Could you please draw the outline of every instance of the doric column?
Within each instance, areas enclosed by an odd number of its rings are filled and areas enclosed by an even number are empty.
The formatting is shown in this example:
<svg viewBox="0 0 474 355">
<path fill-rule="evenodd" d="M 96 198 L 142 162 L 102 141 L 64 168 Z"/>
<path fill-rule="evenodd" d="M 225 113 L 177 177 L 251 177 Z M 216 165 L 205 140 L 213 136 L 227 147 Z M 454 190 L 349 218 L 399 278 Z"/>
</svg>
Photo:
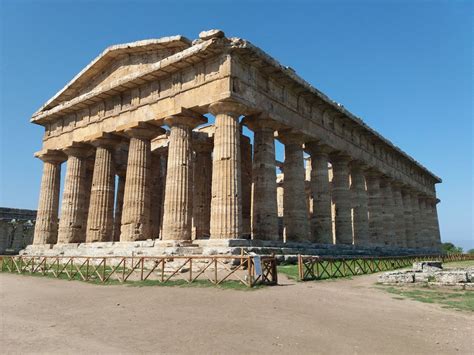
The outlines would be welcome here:
<svg viewBox="0 0 474 355">
<path fill-rule="evenodd" d="M 192 214 L 192 177 L 193 172 L 192 161 L 192 129 L 200 124 L 207 122 L 200 116 L 190 114 L 188 115 L 178 115 L 166 118 L 165 122 L 170 128 L 166 184 L 163 223 L 163 240 L 191 240 Z"/>
<path fill-rule="evenodd" d="M 240 115 L 244 113 L 245 107 L 237 103 L 229 101 L 222 101 L 210 105 L 209 110 L 215 117 L 215 129 L 213 155 L 212 180 L 211 219 L 210 233 L 212 239 L 227 239 L 240 238 L 242 235 L 242 205 L 241 170 L 240 132 L 239 119 Z"/>
<path fill-rule="evenodd" d="M 439 199 L 434 198 L 430 198 L 429 200 L 430 214 L 430 230 L 432 239 L 431 240 L 431 244 L 433 248 L 440 248 L 441 242 L 440 234 L 438 217 L 437 210 L 437 203 L 441 202 L 440 201 Z"/>
<path fill-rule="evenodd" d="M 151 145 L 150 140 L 164 130 L 146 123 L 141 123 L 133 127 L 128 127 L 123 130 L 130 138 L 127 166 L 123 208 L 122 213 L 121 232 L 120 241 L 131 241 L 144 240 L 150 237 L 150 185 Z"/>
<path fill-rule="evenodd" d="M 419 199 L 420 213 L 420 222 L 421 234 L 420 239 L 422 242 L 422 247 L 426 248 L 430 247 L 431 243 L 430 228 L 430 215 L 428 210 L 428 206 L 426 197 L 427 196 L 421 195 Z"/>
<path fill-rule="evenodd" d="M 302 146 L 302 138 L 300 134 L 288 132 L 278 132 L 279 138 L 285 146 L 285 157 L 283 169 L 284 175 L 283 185 L 284 189 L 283 201 L 284 207 L 284 219 L 286 242 L 299 241 L 308 241 L 310 237 L 310 228 L 307 210 L 305 188 L 304 154 Z"/>
<path fill-rule="evenodd" d="M 414 223 L 412 209 L 412 204 L 411 197 L 409 189 L 402 189 L 403 211 L 405 229 L 406 241 L 406 246 L 410 248 L 415 248 L 416 244 L 414 232 Z"/>
<path fill-rule="evenodd" d="M 391 179 L 387 177 L 383 177 L 381 180 L 381 185 L 380 185 L 383 204 L 382 206 L 383 220 L 383 232 L 385 245 L 394 246 L 396 245 L 394 229 L 394 214 L 393 212 L 394 208 L 393 195 L 391 185 Z"/>
<path fill-rule="evenodd" d="M 85 204 L 86 200 L 86 159 L 92 150 L 89 147 L 83 144 L 78 143 L 63 150 L 68 156 L 65 183 L 61 211 L 61 216 L 59 225 L 58 244 L 67 243 L 80 243 L 85 242 L 86 232 L 86 218 L 85 214 L 86 206 Z"/>
<path fill-rule="evenodd" d="M 350 156 L 335 154 L 331 156 L 331 160 L 333 169 L 333 185 L 332 198 L 335 205 L 335 220 L 336 240 L 336 244 L 353 244 L 353 237 L 351 213 L 351 198 L 349 182 L 349 168 Z"/>
<path fill-rule="evenodd" d="M 126 177 L 126 172 L 125 168 L 121 169 L 116 170 L 118 178 L 117 184 L 117 188 L 115 204 L 114 221 L 114 241 L 120 241 L 121 222 L 123 206 L 124 196 Z"/>
<path fill-rule="evenodd" d="M 274 140 L 274 133 L 275 127 L 273 122 L 269 119 L 262 116 L 256 117 L 246 117 L 245 122 L 248 127 L 254 131 L 254 153 L 252 174 L 253 188 L 252 223 L 252 238 L 264 240 L 278 240 L 278 220 L 276 182 L 275 147 Z"/>
<path fill-rule="evenodd" d="M 368 208 L 368 195 L 366 189 L 365 175 L 363 169 L 364 169 L 364 165 L 354 160 L 351 164 L 351 186 L 353 214 L 353 224 L 354 244 L 359 245 L 366 245 L 370 244 L 369 231 Z"/>
<path fill-rule="evenodd" d="M 311 241 L 316 243 L 329 244 L 333 244 L 332 232 L 331 209 L 331 197 L 329 177 L 328 166 L 329 159 L 328 155 L 332 148 L 312 142 L 305 145 L 311 156 L 311 174 L 310 179 L 312 199 L 311 230 Z"/>
<path fill-rule="evenodd" d="M 367 190 L 369 198 L 368 200 L 369 220 L 369 227 L 370 243 L 374 245 L 384 245 L 383 226 L 382 204 L 383 198 L 381 194 L 380 185 L 381 174 L 377 171 L 373 169 L 366 171 L 366 178 Z"/>
<path fill-rule="evenodd" d="M 59 201 L 61 164 L 66 158 L 62 152 L 53 150 L 39 153 L 35 155 L 44 162 L 38 207 L 36 219 L 33 244 L 37 245 L 42 244 L 56 244 L 58 236 L 58 213 Z"/>
<path fill-rule="evenodd" d="M 162 187 L 161 156 L 158 150 L 154 150 L 156 151 L 152 151 L 151 158 L 151 174 L 150 192 L 151 196 L 150 207 L 150 235 L 152 239 L 159 239 L 160 235 L 162 211 L 162 202 L 163 194 Z"/>
<path fill-rule="evenodd" d="M 246 237 L 250 237 L 251 233 L 251 223 L 252 201 L 252 146 L 249 137 L 244 136 L 241 132 L 240 138 L 241 156 L 241 173 L 242 213 L 242 236 Z"/>
<path fill-rule="evenodd" d="M 413 225 L 414 244 L 416 248 L 420 248 L 423 246 L 422 235 L 422 225 L 420 221 L 421 216 L 420 211 L 420 205 L 418 195 L 416 192 L 412 192 L 411 197 L 411 203 L 413 219 L 414 222 Z"/>
<path fill-rule="evenodd" d="M 84 182 L 84 189 L 85 193 L 84 202 L 84 215 L 85 223 L 84 228 L 87 235 L 87 224 L 88 220 L 90 203 L 92 186 L 93 175 L 95 162 L 95 154 L 91 153 L 93 155 L 87 159 L 85 163 L 86 167 Z"/>
<path fill-rule="evenodd" d="M 163 229 L 164 209 L 165 198 L 164 198 L 166 187 L 167 168 L 168 160 L 168 148 L 167 146 L 161 149 L 160 148 L 161 164 L 161 189 L 162 193 L 161 204 L 161 211 L 160 232 L 160 239 L 164 238 L 163 237 L 163 232 L 162 234 Z"/>
<path fill-rule="evenodd" d="M 89 208 L 87 223 L 86 242 L 100 242 L 113 241 L 114 215 L 115 176 L 114 151 L 114 147 L 120 141 L 115 137 L 105 133 L 102 137 L 95 139 L 91 142 L 96 148 L 95 160 L 93 174 Z"/>
<path fill-rule="evenodd" d="M 392 190 L 394 206 L 393 212 L 394 214 L 394 228 L 396 240 L 396 244 L 400 247 L 407 247 L 407 241 L 405 221 L 404 210 L 401 191 L 401 184 L 397 182 L 392 182 Z"/>
<path fill-rule="evenodd" d="M 193 218 L 194 239 L 208 238 L 210 235 L 210 220 L 212 172 L 212 143 L 205 141 L 193 141 L 193 148 L 195 152 L 194 173 Z"/>
</svg>

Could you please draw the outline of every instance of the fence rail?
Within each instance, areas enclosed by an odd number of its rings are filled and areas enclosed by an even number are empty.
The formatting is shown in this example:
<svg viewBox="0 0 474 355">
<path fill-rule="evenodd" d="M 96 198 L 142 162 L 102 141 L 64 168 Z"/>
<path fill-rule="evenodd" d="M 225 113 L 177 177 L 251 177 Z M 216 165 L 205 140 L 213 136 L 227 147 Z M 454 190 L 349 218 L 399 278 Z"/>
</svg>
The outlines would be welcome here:
<svg viewBox="0 0 474 355">
<path fill-rule="evenodd" d="M 361 257 L 347 258 L 307 256 L 298 255 L 298 279 L 301 281 L 314 280 L 318 280 L 341 277 L 353 276 L 373 273 L 383 271 L 387 271 L 411 266 L 414 262 L 428 260 L 441 260 L 444 262 L 453 261 L 474 260 L 474 256 L 466 254 L 451 254 L 449 255 L 425 255 L 392 257 Z"/>
<path fill-rule="evenodd" d="M 178 281 L 190 283 L 198 281 L 209 281 L 215 285 L 219 285 L 227 281 L 236 281 L 250 287 L 260 284 L 272 285 L 277 283 L 276 259 L 272 256 L 266 256 L 258 257 L 242 256 L 194 256 L 120 257 L 116 256 L 104 257 L 87 257 L 77 256 L 73 257 L 57 256 L 0 256 L 0 271 L 22 274 L 35 274 L 70 280 L 92 281 L 103 283 L 114 281 L 121 283 L 129 281 L 144 281 L 148 280 L 162 283 Z"/>
</svg>

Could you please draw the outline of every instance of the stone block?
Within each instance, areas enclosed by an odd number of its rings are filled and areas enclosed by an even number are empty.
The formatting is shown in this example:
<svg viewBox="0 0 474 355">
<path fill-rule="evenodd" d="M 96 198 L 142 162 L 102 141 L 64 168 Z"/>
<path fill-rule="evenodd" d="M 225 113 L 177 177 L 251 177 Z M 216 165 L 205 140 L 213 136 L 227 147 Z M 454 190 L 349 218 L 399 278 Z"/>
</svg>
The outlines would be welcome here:
<svg viewBox="0 0 474 355">
<path fill-rule="evenodd" d="M 442 262 L 440 261 L 419 261 L 421 262 L 417 262 L 413 263 L 413 271 L 437 271 L 441 269 L 442 269 Z"/>
<path fill-rule="evenodd" d="M 434 281 L 437 282 L 450 285 L 448 284 L 466 283 L 467 281 L 467 272 L 463 270 L 452 270 L 448 271 L 436 272 L 432 275 L 434 276 Z"/>
<path fill-rule="evenodd" d="M 414 281 L 414 276 L 412 272 L 408 271 L 398 271 L 396 272 L 389 272 L 379 275 L 378 280 L 379 283 L 386 283 L 390 284 L 395 283 L 413 283 Z"/>
<path fill-rule="evenodd" d="M 420 282 L 424 283 L 426 282 L 433 281 L 434 279 L 433 273 L 419 272 L 414 272 L 414 282 Z"/>
<path fill-rule="evenodd" d="M 468 268 L 466 272 L 467 280 L 467 282 L 474 283 L 474 268 Z"/>
</svg>

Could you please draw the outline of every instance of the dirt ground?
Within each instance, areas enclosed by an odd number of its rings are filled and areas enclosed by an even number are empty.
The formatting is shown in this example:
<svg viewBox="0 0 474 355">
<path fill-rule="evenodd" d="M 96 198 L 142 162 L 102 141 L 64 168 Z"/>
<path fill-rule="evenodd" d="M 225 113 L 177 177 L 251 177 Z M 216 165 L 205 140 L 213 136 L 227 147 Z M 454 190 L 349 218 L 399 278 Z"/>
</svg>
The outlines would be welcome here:
<svg viewBox="0 0 474 355">
<path fill-rule="evenodd" d="M 373 287 L 377 275 L 361 276 L 350 280 L 298 283 L 280 279 L 282 285 L 250 291 L 228 290 L 206 288 L 103 286 L 74 281 L 68 281 L 1 273 L 0 278 L 0 305 L 1 327 L 0 346 L 3 353 L 51 352 L 62 353 L 92 352 L 111 353 L 141 353 L 145 352 L 210 354 L 237 353 L 333 353 L 426 354 L 444 353 L 472 354 L 474 347 L 473 333 L 474 315 L 406 299 L 400 300 L 387 292 Z"/>
</svg>

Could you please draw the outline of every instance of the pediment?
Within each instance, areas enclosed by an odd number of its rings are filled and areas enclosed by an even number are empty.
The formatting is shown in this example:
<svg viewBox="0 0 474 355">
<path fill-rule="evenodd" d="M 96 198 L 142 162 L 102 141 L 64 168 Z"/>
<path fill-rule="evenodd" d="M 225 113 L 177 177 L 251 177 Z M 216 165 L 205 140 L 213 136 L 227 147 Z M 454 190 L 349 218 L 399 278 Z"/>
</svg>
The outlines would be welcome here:
<svg viewBox="0 0 474 355">
<path fill-rule="evenodd" d="M 188 48 L 191 44 L 189 40 L 182 36 L 174 36 L 157 39 L 147 40 L 112 46 L 108 48 L 87 66 L 77 75 L 61 90 L 40 108 L 37 113 L 48 110 L 75 97 L 92 92 L 100 92 L 102 88 L 109 86 L 114 82 L 132 73 L 137 74 L 142 71 L 146 71 L 150 66 L 169 56 Z"/>
<path fill-rule="evenodd" d="M 176 52 L 168 48 L 167 50 L 158 50 L 135 54 L 123 54 L 117 57 L 93 77 L 82 85 L 77 87 L 75 91 L 75 96 L 82 95 L 94 91 L 101 91 L 101 89 L 111 85 L 114 82 L 123 77 L 133 73 L 138 74 L 145 71 L 153 64 L 175 53 Z"/>
</svg>

